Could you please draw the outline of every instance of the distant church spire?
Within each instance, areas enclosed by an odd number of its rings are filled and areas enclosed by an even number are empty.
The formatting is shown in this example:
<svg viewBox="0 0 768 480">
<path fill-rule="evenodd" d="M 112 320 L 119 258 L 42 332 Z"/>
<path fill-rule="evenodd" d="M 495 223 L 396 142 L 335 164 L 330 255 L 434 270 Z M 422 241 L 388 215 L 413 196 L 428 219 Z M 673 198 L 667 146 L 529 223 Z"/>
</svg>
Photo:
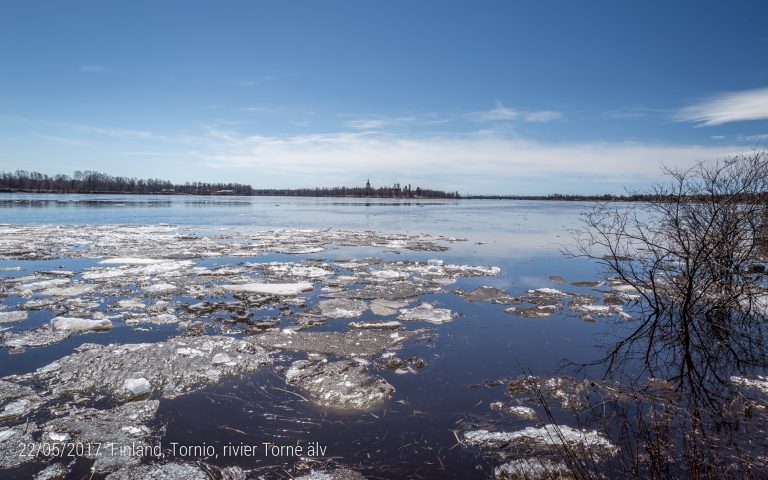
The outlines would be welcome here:
<svg viewBox="0 0 768 480">
<path fill-rule="evenodd" d="M 368 181 L 366 183 L 366 189 L 371 189 L 370 181 L 368 178 Z"/>
</svg>

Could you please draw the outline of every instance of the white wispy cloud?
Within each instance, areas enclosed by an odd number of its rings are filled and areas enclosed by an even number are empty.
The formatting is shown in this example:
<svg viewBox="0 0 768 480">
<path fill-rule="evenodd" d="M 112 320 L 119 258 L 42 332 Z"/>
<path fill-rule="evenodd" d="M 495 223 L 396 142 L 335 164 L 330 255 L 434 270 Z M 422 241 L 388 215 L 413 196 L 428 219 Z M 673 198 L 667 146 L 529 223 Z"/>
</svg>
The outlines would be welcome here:
<svg viewBox="0 0 768 480">
<path fill-rule="evenodd" d="M 563 116 L 562 112 L 550 110 L 533 111 L 519 110 L 506 107 L 498 100 L 493 108 L 487 111 L 473 112 L 467 115 L 467 119 L 484 122 L 506 122 L 516 120 L 522 120 L 528 122 L 547 122 L 562 119 Z"/>
<path fill-rule="evenodd" d="M 210 130 L 203 141 L 206 145 L 201 151 L 201 157 L 211 167 L 245 169 L 279 175 L 291 176 L 293 180 L 342 177 L 394 172 L 403 177 L 426 178 L 437 175 L 450 175 L 456 179 L 486 177 L 498 182 L 523 178 L 587 178 L 593 181 L 622 181 L 630 184 L 640 179 L 658 179 L 661 164 L 684 167 L 698 160 L 714 159 L 726 154 L 741 151 L 735 147 L 714 147 L 694 145 L 652 145 L 636 143 L 588 143 L 556 145 L 486 134 L 446 136 L 408 137 L 372 132 L 347 132 L 279 137 L 256 135 L 247 136 L 228 131 Z"/>
<path fill-rule="evenodd" d="M 82 65 L 79 70 L 84 73 L 104 73 L 107 69 L 107 67 L 102 65 Z"/>
<path fill-rule="evenodd" d="M 743 91 L 722 93 L 700 102 L 681 109 L 675 116 L 677 120 L 690 122 L 705 126 L 714 126 L 737 121 L 762 120 L 768 119 L 768 88 L 762 88 Z"/>
<path fill-rule="evenodd" d="M 525 189 L 532 192 L 549 193 L 569 188 L 574 191 L 594 191 L 602 185 L 613 185 L 615 189 L 661 179 L 660 166 L 687 167 L 700 160 L 706 161 L 742 152 L 742 146 L 685 144 L 673 145 L 632 142 L 589 142 L 551 143 L 522 138 L 504 130 L 487 130 L 468 133 L 396 133 L 379 130 L 345 130 L 323 133 L 292 135 L 270 135 L 246 133 L 248 128 L 200 125 L 198 133 L 166 134 L 144 130 L 46 122 L 37 122 L 47 130 L 38 132 L 39 138 L 62 143 L 71 141 L 76 131 L 76 137 L 92 144 L 88 148 L 99 158 L 120 154 L 135 159 L 136 175 L 156 169 L 158 157 L 180 162 L 196 169 L 197 175 L 234 176 L 240 181 L 261 186 L 353 185 L 361 178 L 373 178 L 415 183 L 470 192 L 508 193 Z"/>
<path fill-rule="evenodd" d="M 552 111 L 546 110 L 544 111 L 532 112 L 525 115 L 525 120 L 528 122 L 547 122 L 562 119 L 563 117 L 562 113 L 557 111 Z"/>
<path fill-rule="evenodd" d="M 245 87 L 245 88 L 258 86 L 266 82 L 271 80 L 275 80 L 277 77 L 273 75 L 257 75 L 247 79 L 233 82 L 232 85 L 236 87 Z"/>
<path fill-rule="evenodd" d="M 513 109 L 505 107 L 501 102 L 497 101 L 494 108 L 487 111 L 475 112 L 469 114 L 469 117 L 481 121 L 506 121 L 513 120 L 519 117 L 520 113 Z"/>
<path fill-rule="evenodd" d="M 756 135 L 751 135 L 745 136 L 742 138 L 746 141 L 753 142 L 768 142 L 768 134 L 760 134 Z"/>
<path fill-rule="evenodd" d="M 68 124 L 71 128 L 80 132 L 114 137 L 125 138 L 152 139 L 163 139 L 164 137 L 148 131 L 119 128 L 102 127 L 74 124 Z"/>
<path fill-rule="evenodd" d="M 78 138 L 69 137 L 43 134 L 39 133 L 30 133 L 31 136 L 51 142 L 71 146 L 85 147 L 91 145 L 91 143 L 85 140 Z"/>
</svg>

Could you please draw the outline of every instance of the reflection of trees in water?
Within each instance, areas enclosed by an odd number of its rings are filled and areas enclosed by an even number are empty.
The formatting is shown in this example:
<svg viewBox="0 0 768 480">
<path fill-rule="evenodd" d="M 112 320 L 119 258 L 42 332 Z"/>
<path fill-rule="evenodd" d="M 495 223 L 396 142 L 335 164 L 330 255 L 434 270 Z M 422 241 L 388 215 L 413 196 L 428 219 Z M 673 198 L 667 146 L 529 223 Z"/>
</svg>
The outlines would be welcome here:
<svg viewBox="0 0 768 480">
<path fill-rule="evenodd" d="M 766 272 L 760 260 L 763 255 L 768 214 L 768 155 L 765 151 L 728 158 L 713 164 L 700 163 L 687 170 L 665 169 L 672 182 L 654 188 L 651 202 L 619 208 L 613 205 L 599 204 L 584 214 L 584 228 L 576 233 L 577 246 L 567 253 L 594 259 L 606 267 L 607 272 L 639 296 L 639 318 L 629 325 L 629 333 L 612 345 L 600 363 L 605 366 L 607 376 L 615 378 L 631 373 L 634 380 L 623 398 L 610 399 L 605 420 L 610 418 L 624 448 L 621 462 L 629 476 L 719 478 L 723 476 L 758 476 L 767 470 L 755 460 L 765 453 L 763 410 L 766 402 L 745 398 L 731 379 L 733 375 L 753 375 L 765 372 L 768 366 Z M 661 397 L 648 388 L 648 379 L 668 385 L 669 391 Z"/>
</svg>

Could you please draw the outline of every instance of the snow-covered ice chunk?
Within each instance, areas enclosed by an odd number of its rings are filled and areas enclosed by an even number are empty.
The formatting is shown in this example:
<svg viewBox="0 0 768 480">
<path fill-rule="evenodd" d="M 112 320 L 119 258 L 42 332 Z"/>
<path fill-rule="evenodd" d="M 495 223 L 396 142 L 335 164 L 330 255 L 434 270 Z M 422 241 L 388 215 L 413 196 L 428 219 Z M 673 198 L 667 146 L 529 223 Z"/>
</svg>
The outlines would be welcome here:
<svg viewBox="0 0 768 480">
<path fill-rule="evenodd" d="M 138 378 L 128 378 L 124 380 L 123 387 L 128 394 L 127 396 L 130 398 L 134 398 L 146 394 L 151 391 L 151 383 L 145 378 L 142 377 Z"/>
<path fill-rule="evenodd" d="M 253 283 L 233 285 L 222 285 L 221 287 L 226 290 L 236 292 L 282 296 L 294 296 L 304 292 L 312 291 L 314 287 L 311 282 L 298 282 L 296 283 Z"/>
<path fill-rule="evenodd" d="M 112 327 L 112 323 L 110 320 L 106 319 L 93 320 L 70 317 L 56 317 L 49 322 L 53 331 L 99 331 L 110 330 Z"/>
<path fill-rule="evenodd" d="M 453 319 L 453 315 L 452 311 L 448 309 L 436 308 L 431 304 L 427 303 L 424 303 L 412 309 L 402 309 L 401 314 L 397 317 L 399 320 L 410 321 L 423 321 L 431 323 L 440 324 L 449 322 Z"/>
<path fill-rule="evenodd" d="M 5 323 L 9 323 L 22 321 L 27 319 L 28 314 L 24 311 L 12 311 L 10 312 L 0 312 L 0 324 Z"/>
</svg>

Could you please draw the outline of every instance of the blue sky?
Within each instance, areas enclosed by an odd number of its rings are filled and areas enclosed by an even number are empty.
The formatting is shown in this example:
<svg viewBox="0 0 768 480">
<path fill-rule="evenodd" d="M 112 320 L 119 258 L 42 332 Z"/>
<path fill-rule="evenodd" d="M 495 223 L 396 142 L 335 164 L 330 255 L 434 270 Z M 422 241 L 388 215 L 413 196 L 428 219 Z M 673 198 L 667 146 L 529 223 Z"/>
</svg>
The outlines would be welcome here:
<svg viewBox="0 0 768 480">
<path fill-rule="evenodd" d="M 129 176 L 166 178 L 175 181 L 235 181 L 268 187 L 320 186 L 405 183 L 472 193 L 617 193 L 658 180 L 661 165 L 681 166 L 768 145 L 768 3 L 761 1 L 727 2 L 507 1 L 132 1 L 31 1 L 4 2 L 0 9 L 0 170 L 26 169 L 58 174 L 88 169 Z"/>
</svg>

